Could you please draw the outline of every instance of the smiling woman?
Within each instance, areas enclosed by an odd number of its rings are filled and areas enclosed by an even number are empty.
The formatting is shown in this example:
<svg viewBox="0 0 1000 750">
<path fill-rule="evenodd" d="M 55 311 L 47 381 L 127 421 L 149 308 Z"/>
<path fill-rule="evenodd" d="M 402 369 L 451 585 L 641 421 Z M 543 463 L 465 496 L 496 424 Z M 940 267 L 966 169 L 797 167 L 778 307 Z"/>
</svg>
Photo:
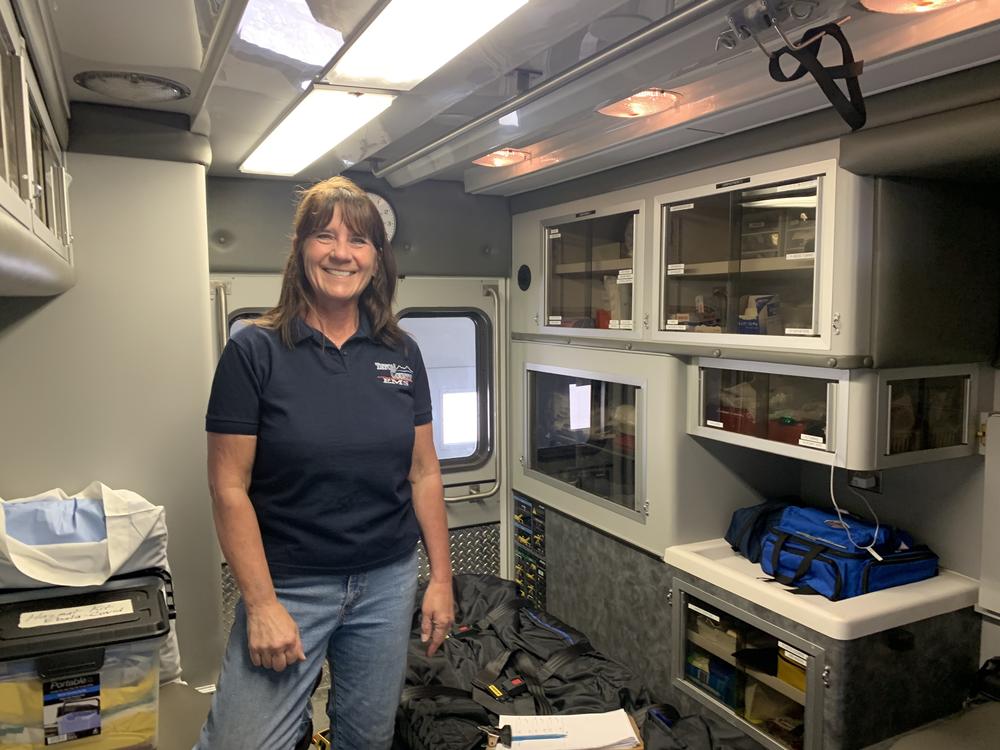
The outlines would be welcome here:
<svg viewBox="0 0 1000 750">
<path fill-rule="evenodd" d="M 328 708 L 336 747 L 388 749 L 402 684 L 411 612 L 416 588 L 416 539 L 423 537 L 432 572 L 423 600 L 421 629 L 431 655 L 440 647 L 454 620 L 448 534 L 440 469 L 434 446 L 428 378 L 418 346 L 399 329 L 391 307 L 397 281 L 396 268 L 380 215 L 365 193 L 347 178 L 334 177 L 303 191 L 295 217 L 293 243 L 276 308 L 232 336 L 220 359 L 207 412 L 209 478 L 218 537 L 242 595 L 210 715 L 199 740 L 198 748 L 290 747 L 309 734 L 309 696 L 325 659 L 329 658 L 336 691 Z"/>
</svg>

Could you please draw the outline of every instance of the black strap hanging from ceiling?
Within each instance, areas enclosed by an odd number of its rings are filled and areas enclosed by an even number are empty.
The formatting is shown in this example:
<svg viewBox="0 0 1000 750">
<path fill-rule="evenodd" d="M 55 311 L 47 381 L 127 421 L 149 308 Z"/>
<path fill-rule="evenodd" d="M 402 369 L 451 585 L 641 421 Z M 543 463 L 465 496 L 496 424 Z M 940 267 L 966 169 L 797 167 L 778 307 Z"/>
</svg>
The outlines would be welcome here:
<svg viewBox="0 0 1000 750">
<path fill-rule="evenodd" d="M 805 32 L 797 45 L 784 47 L 771 54 L 769 73 L 774 80 L 780 82 L 794 81 L 804 76 L 807 72 L 812 75 L 828 99 L 852 130 L 857 130 L 863 127 L 866 121 L 866 110 L 858 78 L 862 72 L 863 60 L 854 60 L 852 51 L 840 27 L 835 22 L 815 27 Z M 827 67 L 819 62 L 818 55 L 823 39 L 829 36 L 833 38 L 840 44 L 843 57 L 843 64 Z M 781 70 L 781 57 L 788 53 L 800 63 L 795 71 L 788 75 Z M 845 95 L 834 79 L 844 78 L 849 97 Z"/>
</svg>

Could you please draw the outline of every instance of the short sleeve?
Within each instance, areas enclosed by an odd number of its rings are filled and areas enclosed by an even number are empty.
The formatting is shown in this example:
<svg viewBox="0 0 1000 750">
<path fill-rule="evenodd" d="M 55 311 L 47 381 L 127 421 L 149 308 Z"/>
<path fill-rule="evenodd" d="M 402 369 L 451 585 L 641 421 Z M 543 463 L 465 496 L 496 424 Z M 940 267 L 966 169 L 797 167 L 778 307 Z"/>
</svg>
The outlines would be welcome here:
<svg viewBox="0 0 1000 750">
<path fill-rule="evenodd" d="M 219 361 L 213 381 L 206 417 L 206 431 L 226 434 L 257 435 L 258 431 L 261 387 L 248 355 L 236 340 L 231 339 L 227 344 Z"/>
<path fill-rule="evenodd" d="M 416 342 L 410 339 L 408 343 L 408 354 L 413 364 L 414 376 L 413 386 L 414 402 L 414 425 L 419 426 L 432 422 L 432 405 L 428 379 L 421 353 Z"/>
</svg>

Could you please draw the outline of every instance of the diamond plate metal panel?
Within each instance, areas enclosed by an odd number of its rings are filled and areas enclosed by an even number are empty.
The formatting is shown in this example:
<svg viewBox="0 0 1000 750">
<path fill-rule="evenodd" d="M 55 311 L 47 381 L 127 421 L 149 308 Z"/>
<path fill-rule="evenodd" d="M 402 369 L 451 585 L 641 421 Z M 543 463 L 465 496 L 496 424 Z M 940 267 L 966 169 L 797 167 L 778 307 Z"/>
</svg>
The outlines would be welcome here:
<svg viewBox="0 0 1000 750">
<path fill-rule="evenodd" d="M 500 527 L 497 523 L 455 529 L 450 532 L 450 544 L 453 573 L 464 573 L 500 575 Z M 421 541 L 418 545 L 418 580 L 422 583 L 429 579 L 430 569 L 424 546 Z"/>
</svg>

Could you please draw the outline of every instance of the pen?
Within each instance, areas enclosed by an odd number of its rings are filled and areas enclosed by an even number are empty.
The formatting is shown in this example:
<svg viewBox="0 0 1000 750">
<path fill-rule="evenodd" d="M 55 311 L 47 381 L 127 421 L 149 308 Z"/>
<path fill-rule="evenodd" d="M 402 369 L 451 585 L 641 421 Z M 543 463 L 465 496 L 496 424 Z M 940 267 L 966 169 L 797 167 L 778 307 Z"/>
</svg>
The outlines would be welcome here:
<svg viewBox="0 0 1000 750">
<path fill-rule="evenodd" d="M 547 734 L 541 734 L 519 735 L 511 737 L 512 741 L 544 740 L 545 739 L 560 739 L 568 736 L 564 733 L 549 733 Z"/>
</svg>

